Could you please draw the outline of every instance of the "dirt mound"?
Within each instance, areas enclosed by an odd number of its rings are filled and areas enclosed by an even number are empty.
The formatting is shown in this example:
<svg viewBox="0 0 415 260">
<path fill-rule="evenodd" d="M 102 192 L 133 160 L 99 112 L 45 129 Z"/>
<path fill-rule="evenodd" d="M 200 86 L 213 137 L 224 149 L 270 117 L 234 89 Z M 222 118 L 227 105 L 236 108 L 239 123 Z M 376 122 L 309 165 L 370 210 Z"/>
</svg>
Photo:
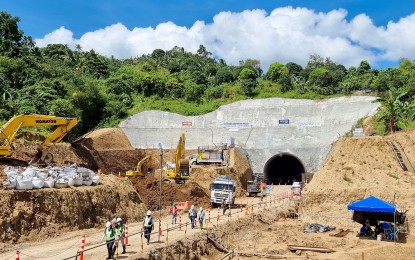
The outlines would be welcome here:
<svg viewBox="0 0 415 260">
<path fill-rule="evenodd" d="M 87 144 L 90 149 L 98 150 L 132 150 L 134 149 L 131 145 L 128 139 L 124 133 L 121 128 L 102 128 L 104 129 L 99 129 L 89 133 L 85 135 L 79 140 Z"/>
<path fill-rule="evenodd" d="M 137 193 L 128 181 L 116 178 L 115 176 L 110 175 L 108 176 L 102 176 L 102 184 L 95 186 L 85 186 L 60 189 L 47 189 L 22 191 L 10 190 L 4 190 L 0 191 L 0 220 L 0 229 L 4 231 L 0 233 L 0 238 L 2 243 L 13 243 L 25 241 L 35 241 L 57 236 L 67 231 L 96 227 L 101 227 L 106 221 L 118 216 L 133 221 L 140 221 L 146 209 Z"/>
<path fill-rule="evenodd" d="M 302 195 L 302 210 L 308 214 L 318 214 L 348 217 L 351 213 L 347 211 L 347 205 L 352 202 L 373 195 L 390 202 L 394 201 L 394 193 L 398 209 L 405 206 L 408 210 L 408 217 L 415 217 L 415 209 L 412 204 L 415 193 L 413 187 L 415 183 L 412 166 L 415 161 L 414 131 L 398 133 L 384 137 L 346 138 L 341 139 L 335 144 L 321 169 L 315 173 L 311 182 L 306 186 Z M 395 141 L 402 153 L 409 171 L 404 171 L 399 164 L 390 146 L 386 141 Z M 414 224 L 409 223 L 411 229 Z"/>
<path fill-rule="evenodd" d="M 193 205 L 207 207 L 210 202 L 210 195 L 201 187 L 197 183 L 189 182 L 182 184 L 170 183 L 166 183 L 162 182 L 162 196 L 161 203 L 162 209 L 167 210 L 172 202 L 178 202 L 191 201 Z M 130 179 L 145 204 L 147 205 L 149 210 L 159 210 L 160 198 L 160 179 L 152 175 L 141 178 L 139 177 Z"/>
</svg>

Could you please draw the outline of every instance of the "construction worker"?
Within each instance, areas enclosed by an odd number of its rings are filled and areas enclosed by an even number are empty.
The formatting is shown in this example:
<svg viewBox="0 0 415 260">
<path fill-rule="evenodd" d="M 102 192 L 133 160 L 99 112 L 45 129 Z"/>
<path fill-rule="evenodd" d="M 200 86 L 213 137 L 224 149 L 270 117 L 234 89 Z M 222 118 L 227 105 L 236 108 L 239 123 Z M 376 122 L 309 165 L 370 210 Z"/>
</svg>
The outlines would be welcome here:
<svg viewBox="0 0 415 260">
<path fill-rule="evenodd" d="M 264 188 L 262 187 L 261 186 L 260 199 L 261 203 L 263 200 L 263 198 L 265 194 Z"/>
<path fill-rule="evenodd" d="M 226 203 L 226 199 L 224 197 L 222 201 L 221 207 L 223 210 L 223 216 L 225 214 L 227 207 Z"/>
<path fill-rule="evenodd" d="M 147 240 L 147 245 L 149 245 L 150 239 L 151 231 L 154 230 L 154 223 L 153 219 L 151 215 L 152 214 L 151 211 L 148 211 L 144 220 L 143 225 L 144 232 L 144 236 Z"/>
<path fill-rule="evenodd" d="M 170 209 L 170 213 L 172 216 L 172 224 L 176 224 L 177 222 L 177 217 L 178 209 L 175 202 L 173 202 L 171 207 Z"/>
<path fill-rule="evenodd" d="M 199 221 L 200 227 L 202 230 L 203 226 L 203 225 L 205 217 L 205 212 L 204 212 L 202 207 L 201 206 L 197 214 L 197 218 Z"/>
<path fill-rule="evenodd" d="M 113 259 L 113 250 L 115 239 L 116 232 L 115 229 L 112 228 L 112 225 L 110 221 L 109 220 L 106 224 L 106 228 L 104 230 L 103 235 L 101 239 L 101 242 L 105 237 L 108 254 L 108 257 L 105 259 Z"/>
<path fill-rule="evenodd" d="M 117 219 L 117 223 L 116 227 L 123 250 L 121 254 L 125 254 L 126 253 L 125 236 L 125 226 L 122 221 L 122 219 L 118 217 Z"/>
<path fill-rule="evenodd" d="M 112 250 L 113 251 L 112 255 L 114 258 L 114 256 L 117 251 L 118 243 L 119 243 L 120 235 L 118 232 L 118 230 L 116 226 L 117 226 L 117 221 L 114 217 L 114 219 L 112 219 L 111 223 L 111 227 L 114 231 L 115 233 L 114 242 Z"/>
<path fill-rule="evenodd" d="M 191 222 L 191 228 L 193 229 L 195 225 L 196 212 L 194 206 L 195 205 L 191 205 L 191 208 L 189 210 L 189 218 Z"/>
</svg>

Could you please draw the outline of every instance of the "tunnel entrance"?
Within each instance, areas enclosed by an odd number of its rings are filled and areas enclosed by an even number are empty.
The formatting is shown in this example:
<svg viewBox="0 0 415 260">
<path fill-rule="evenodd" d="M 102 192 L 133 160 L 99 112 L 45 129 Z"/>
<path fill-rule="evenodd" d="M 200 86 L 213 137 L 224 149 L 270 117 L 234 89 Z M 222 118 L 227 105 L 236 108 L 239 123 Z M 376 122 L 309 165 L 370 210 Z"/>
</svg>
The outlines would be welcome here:
<svg viewBox="0 0 415 260">
<path fill-rule="evenodd" d="M 295 181 L 302 181 L 302 174 L 305 173 L 305 168 L 302 162 L 295 156 L 291 154 L 287 153 L 281 153 L 276 155 L 275 155 L 269 159 L 266 163 L 264 167 L 264 178 L 269 182 L 276 185 L 280 184 L 284 184 L 291 185 Z"/>
</svg>

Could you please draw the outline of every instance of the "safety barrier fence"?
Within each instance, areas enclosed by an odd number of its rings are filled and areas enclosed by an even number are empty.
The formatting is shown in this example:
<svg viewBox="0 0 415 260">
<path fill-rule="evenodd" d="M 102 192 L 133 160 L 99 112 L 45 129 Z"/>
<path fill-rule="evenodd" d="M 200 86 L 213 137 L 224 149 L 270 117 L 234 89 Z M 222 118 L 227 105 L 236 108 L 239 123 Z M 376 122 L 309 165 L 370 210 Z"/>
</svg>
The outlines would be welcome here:
<svg viewBox="0 0 415 260">
<path fill-rule="evenodd" d="M 205 221 L 203 230 L 208 230 L 210 224 L 216 219 L 217 227 L 220 223 L 220 217 L 227 217 L 229 223 L 234 215 L 241 216 L 251 216 L 256 212 L 273 206 L 276 207 L 282 200 L 289 201 L 296 197 L 290 192 L 286 192 L 276 195 L 269 195 L 263 198 L 265 199 L 256 203 L 252 202 L 244 205 L 237 205 L 233 207 L 229 206 L 223 214 L 219 214 L 222 208 L 218 208 L 218 213 L 216 217 L 211 218 L 211 212 L 213 209 L 209 208 L 207 214 L 205 213 Z M 179 217 L 179 223 L 169 227 L 167 223 L 165 230 L 162 229 L 161 220 L 158 221 L 159 229 L 150 233 L 151 236 L 157 234 L 162 237 L 163 230 L 166 234 L 165 241 L 168 246 L 169 241 L 168 238 L 171 231 L 184 231 L 185 238 L 187 235 L 187 229 L 191 224 L 188 220 L 186 223 L 182 223 L 182 213 Z M 70 257 L 62 258 L 62 260 L 77 259 L 85 259 L 84 253 L 91 251 L 102 246 L 107 246 L 107 242 L 100 243 L 85 249 L 85 236 L 83 236 L 80 248 L 78 249 L 76 254 Z M 143 242 L 144 229 L 142 228 L 138 231 L 127 235 L 130 238 L 141 234 L 141 252 L 144 253 L 144 240 Z M 45 258 L 45 256 L 39 257 L 24 254 L 21 250 L 16 250 L 16 260 L 18 255 L 27 256 L 27 259 Z M 54 255 L 48 255 L 47 258 L 54 257 L 66 252 L 74 247 L 77 243 L 70 247 L 64 247 L 67 249 Z M 195 227 L 198 222 L 195 217 Z M 157 222 L 155 221 L 154 225 L 156 226 Z M 115 243 L 120 242 L 117 239 Z"/>
</svg>

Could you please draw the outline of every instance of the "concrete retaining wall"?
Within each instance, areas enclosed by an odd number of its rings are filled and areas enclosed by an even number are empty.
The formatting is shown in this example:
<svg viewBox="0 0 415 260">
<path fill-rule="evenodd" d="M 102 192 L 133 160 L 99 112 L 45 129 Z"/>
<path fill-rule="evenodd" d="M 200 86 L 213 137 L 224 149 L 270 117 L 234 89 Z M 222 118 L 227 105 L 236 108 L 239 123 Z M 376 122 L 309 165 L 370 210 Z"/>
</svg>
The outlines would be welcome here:
<svg viewBox="0 0 415 260">
<path fill-rule="evenodd" d="M 220 145 L 224 137 L 235 137 L 235 145 L 244 149 L 248 152 L 254 172 L 262 172 L 265 164 L 272 156 L 282 152 L 286 152 L 294 155 L 300 159 L 305 166 L 307 172 L 313 172 L 319 168 L 331 148 L 332 143 L 349 131 L 358 119 L 374 114 L 379 106 L 379 103 L 372 103 L 375 97 L 354 96 L 336 98 L 323 101 L 300 100 L 276 98 L 249 100 L 245 100 L 222 106 L 213 112 L 199 116 L 183 116 L 172 113 L 160 111 L 146 111 L 132 116 L 123 121 L 120 125 L 133 146 L 137 148 L 157 148 L 160 142 L 165 149 L 175 149 L 182 131 L 186 131 L 186 149 L 195 149 L 199 146 L 209 146 Z"/>
</svg>

